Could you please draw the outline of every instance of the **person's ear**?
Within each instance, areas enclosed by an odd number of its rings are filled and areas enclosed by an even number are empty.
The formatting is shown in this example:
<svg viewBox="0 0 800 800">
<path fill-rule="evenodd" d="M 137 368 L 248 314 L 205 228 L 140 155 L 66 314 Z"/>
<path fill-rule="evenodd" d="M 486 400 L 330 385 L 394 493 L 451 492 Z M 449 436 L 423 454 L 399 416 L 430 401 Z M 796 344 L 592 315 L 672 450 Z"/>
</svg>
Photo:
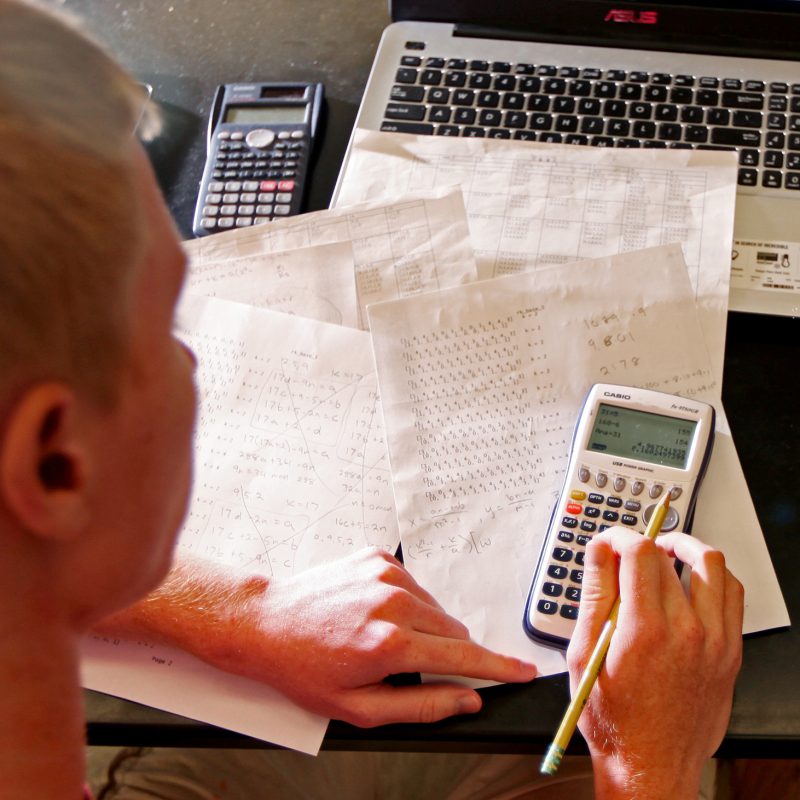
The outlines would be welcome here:
<svg viewBox="0 0 800 800">
<path fill-rule="evenodd" d="M 85 527 L 89 518 L 87 490 L 87 451 L 79 430 L 76 395 L 68 386 L 55 382 L 39 383 L 26 390 L 8 415 L 5 433 L 0 443 L 0 495 L 21 528 L 48 539 L 65 540 L 73 538 Z"/>
</svg>

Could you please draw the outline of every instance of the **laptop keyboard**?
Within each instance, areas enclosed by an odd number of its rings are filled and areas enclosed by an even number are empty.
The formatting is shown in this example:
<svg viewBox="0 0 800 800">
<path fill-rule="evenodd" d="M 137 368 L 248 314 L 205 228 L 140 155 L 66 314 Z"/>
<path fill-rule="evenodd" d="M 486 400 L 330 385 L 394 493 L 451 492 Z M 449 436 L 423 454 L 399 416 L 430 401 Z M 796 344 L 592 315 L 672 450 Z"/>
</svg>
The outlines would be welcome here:
<svg viewBox="0 0 800 800">
<path fill-rule="evenodd" d="M 611 147 L 682 148 L 737 150 L 739 160 L 738 182 L 741 186 L 800 190 L 800 84 L 636 71 L 437 58 L 405 55 L 399 64 L 380 130 L 403 133 L 511 139 Z"/>
</svg>

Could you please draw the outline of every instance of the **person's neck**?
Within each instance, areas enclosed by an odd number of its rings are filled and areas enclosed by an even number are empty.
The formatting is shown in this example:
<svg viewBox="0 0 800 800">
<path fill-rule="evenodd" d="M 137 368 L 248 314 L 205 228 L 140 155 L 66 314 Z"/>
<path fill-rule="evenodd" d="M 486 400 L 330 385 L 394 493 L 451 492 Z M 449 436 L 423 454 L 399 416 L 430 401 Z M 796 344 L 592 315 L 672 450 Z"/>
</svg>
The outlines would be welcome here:
<svg viewBox="0 0 800 800">
<path fill-rule="evenodd" d="M 84 728 L 82 698 L 79 681 L 78 635 L 58 619 L 58 610 L 44 607 L 40 599 L 18 594 L 13 596 L 5 590 L 0 587 L 0 797 L 62 800 L 82 797 L 84 770 Z"/>
</svg>

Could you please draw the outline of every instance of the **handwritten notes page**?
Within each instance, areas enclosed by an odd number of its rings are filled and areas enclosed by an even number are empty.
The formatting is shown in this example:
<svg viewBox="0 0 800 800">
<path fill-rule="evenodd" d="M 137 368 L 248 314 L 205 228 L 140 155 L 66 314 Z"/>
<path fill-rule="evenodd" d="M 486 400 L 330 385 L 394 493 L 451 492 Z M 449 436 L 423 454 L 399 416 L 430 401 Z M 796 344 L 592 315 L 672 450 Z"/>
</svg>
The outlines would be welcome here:
<svg viewBox="0 0 800 800">
<path fill-rule="evenodd" d="M 284 251 L 278 251 L 206 264 L 203 270 L 189 270 L 184 292 L 217 297 L 350 327 L 359 327 L 359 315 L 355 286 L 355 266 L 352 246 L 348 241 Z"/>
<path fill-rule="evenodd" d="M 359 131 L 340 182 L 337 204 L 401 196 L 407 191 L 455 184 L 462 187 L 480 278 L 485 278 L 677 242 L 682 245 L 715 374 L 722 379 L 737 168 L 735 154 L 692 150 L 620 150 L 483 139 L 459 139 Z"/>
<path fill-rule="evenodd" d="M 180 334 L 197 354 L 199 365 L 200 415 L 196 431 L 194 488 L 189 510 L 179 541 L 179 550 L 219 563 L 272 576 L 287 576 L 370 545 L 394 552 L 399 539 L 370 338 L 365 332 L 215 299 L 186 296 L 181 303 Z M 317 752 L 328 721 L 305 712 L 266 687 L 219 672 L 182 653 L 146 643 L 111 642 L 89 638 L 86 647 L 85 685 L 300 750 Z"/>
<path fill-rule="evenodd" d="M 477 274 L 461 191 L 451 186 L 422 195 L 406 193 L 402 200 L 374 201 L 312 213 L 187 241 L 183 245 L 190 258 L 192 281 L 212 281 L 221 261 L 336 242 L 351 242 L 354 259 L 356 288 L 363 328 L 366 322 L 366 304 L 405 296 L 476 280 Z"/>
<path fill-rule="evenodd" d="M 469 628 L 474 638 L 495 649 L 535 659 L 544 675 L 565 669 L 562 656 L 530 642 L 521 629 L 524 603 L 553 502 L 562 481 L 575 418 L 589 385 L 597 381 L 632 384 L 718 402 L 719 386 L 704 346 L 680 246 L 673 246 L 515 275 L 370 307 L 370 321 L 392 464 L 396 503 L 406 565 L 415 577 Z M 732 492 L 748 493 L 740 469 Z"/>
</svg>

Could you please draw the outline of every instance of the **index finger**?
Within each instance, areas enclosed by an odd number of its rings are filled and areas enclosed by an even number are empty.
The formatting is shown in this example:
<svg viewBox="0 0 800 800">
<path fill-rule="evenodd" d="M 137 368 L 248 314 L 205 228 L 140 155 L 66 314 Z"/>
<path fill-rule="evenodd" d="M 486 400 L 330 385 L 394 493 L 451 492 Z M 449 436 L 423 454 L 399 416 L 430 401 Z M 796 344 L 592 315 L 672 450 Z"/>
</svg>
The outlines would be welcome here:
<svg viewBox="0 0 800 800">
<path fill-rule="evenodd" d="M 444 676 L 456 676 L 502 682 L 526 682 L 536 677 L 537 671 L 535 665 L 517 658 L 497 653 L 471 640 L 453 639 L 423 633 L 413 632 L 409 640 L 408 645 L 396 660 L 397 672 L 418 672 Z"/>
</svg>

